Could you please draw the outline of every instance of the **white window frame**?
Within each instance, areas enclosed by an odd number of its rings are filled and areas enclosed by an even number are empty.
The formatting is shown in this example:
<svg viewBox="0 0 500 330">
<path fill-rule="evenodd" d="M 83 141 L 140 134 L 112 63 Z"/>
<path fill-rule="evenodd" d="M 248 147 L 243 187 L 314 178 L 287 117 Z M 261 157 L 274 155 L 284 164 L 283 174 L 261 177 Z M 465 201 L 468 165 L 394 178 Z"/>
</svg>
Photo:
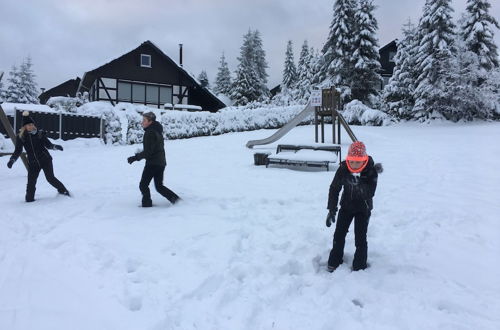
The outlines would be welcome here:
<svg viewBox="0 0 500 330">
<path fill-rule="evenodd" d="M 151 55 L 145 54 L 141 54 L 140 57 L 140 66 L 143 67 L 150 68 L 152 67 L 151 62 Z M 145 57 L 149 58 L 149 65 L 144 65 L 143 62 L 143 57 Z"/>
</svg>

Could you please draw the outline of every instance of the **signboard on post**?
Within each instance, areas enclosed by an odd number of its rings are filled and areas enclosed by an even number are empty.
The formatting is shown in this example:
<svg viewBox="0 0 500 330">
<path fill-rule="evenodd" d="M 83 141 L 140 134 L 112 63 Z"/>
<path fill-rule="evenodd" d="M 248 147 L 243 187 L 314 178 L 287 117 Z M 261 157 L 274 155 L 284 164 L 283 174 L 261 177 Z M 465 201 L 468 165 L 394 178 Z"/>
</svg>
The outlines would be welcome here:
<svg viewBox="0 0 500 330">
<path fill-rule="evenodd" d="M 310 92 L 312 93 L 311 94 L 310 98 L 311 102 L 311 106 L 322 106 L 322 94 L 321 90 L 314 90 Z"/>
</svg>

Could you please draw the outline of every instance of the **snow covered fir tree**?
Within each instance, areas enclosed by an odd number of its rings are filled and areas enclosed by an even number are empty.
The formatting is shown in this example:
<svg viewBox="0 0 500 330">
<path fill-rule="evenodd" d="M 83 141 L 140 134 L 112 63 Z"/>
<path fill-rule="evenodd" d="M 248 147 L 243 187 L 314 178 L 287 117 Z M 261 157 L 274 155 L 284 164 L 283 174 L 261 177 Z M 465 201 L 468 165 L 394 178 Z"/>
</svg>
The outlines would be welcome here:
<svg viewBox="0 0 500 330">
<path fill-rule="evenodd" d="M 297 77 L 298 77 L 296 89 L 297 89 L 296 96 L 297 100 L 301 103 L 305 103 L 309 98 L 311 92 L 314 75 L 314 48 L 309 48 L 307 40 L 305 40 L 302 46 L 297 68 Z"/>
<path fill-rule="evenodd" d="M 294 62 L 293 45 L 292 41 L 290 39 L 287 44 L 285 56 L 285 60 L 283 72 L 282 88 L 285 88 L 292 91 L 295 87 L 297 82 L 297 70 Z"/>
<path fill-rule="evenodd" d="M 297 89 L 298 77 L 297 68 L 294 62 L 293 45 L 292 41 L 290 39 L 287 43 L 282 79 L 280 86 L 280 92 L 273 99 L 273 104 L 280 105 L 288 105 L 296 102 L 297 96 Z"/>
<path fill-rule="evenodd" d="M 352 59 L 354 66 L 351 76 L 351 95 L 352 99 L 357 99 L 368 105 L 374 105 L 377 103 L 376 99 L 382 79 L 379 73 L 381 69 L 378 50 L 378 43 L 376 35 L 378 28 L 378 24 L 374 14 L 375 7 L 372 0 L 361 0 L 360 5 L 354 16 L 355 20 L 356 32 L 354 40 L 354 51 L 352 55 Z"/>
<path fill-rule="evenodd" d="M 336 0 L 333 7 L 333 16 L 328 38 L 322 49 L 322 65 L 315 79 L 315 83 L 322 85 L 333 85 L 340 90 L 344 101 L 350 100 L 352 96 L 351 89 L 351 76 L 354 69 L 353 54 L 355 49 L 356 35 L 357 31 L 355 19 L 355 13 L 357 9 L 357 1 L 347 0 Z"/>
<path fill-rule="evenodd" d="M 415 103 L 413 95 L 413 91 L 415 86 L 416 76 L 415 62 L 416 56 L 415 52 L 417 49 L 415 44 L 417 40 L 416 35 L 417 32 L 415 27 L 410 21 L 403 27 L 403 38 L 397 42 L 397 52 L 394 58 L 395 65 L 392 77 L 389 79 L 389 83 L 385 87 L 382 97 L 385 110 L 389 115 L 395 118 L 406 120 L 412 119 L 412 111 Z"/>
<path fill-rule="evenodd" d="M 38 98 L 39 92 L 35 78 L 32 61 L 30 57 L 26 57 L 23 61 L 19 68 L 19 69 L 14 65 L 11 69 L 7 81 L 8 87 L 3 90 L 2 97 L 4 101 L 15 103 L 25 103 L 38 104 L 39 102 Z"/>
<path fill-rule="evenodd" d="M 214 85 L 214 92 L 217 94 L 230 95 L 231 91 L 231 78 L 230 71 L 223 52 L 220 59 L 218 70 L 216 78 Z"/>
<path fill-rule="evenodd" d="M 206 88 L 210 88 L 208 76 L 206 71 L 204 70 L 202 70 L 198 77 L 198 81 L 199 81 L 201 86 Z"/>
<path fill-rule="evenodd" d="M 3 102 L 4 100 L 5 94 L 6 92 L 3 87 L 4 86 L 3 82 L 3 78 L 1 81 L 0 79 L 0 102 Z"/>
<path fill-rule="evenodd" d="M 240 55 L 238 58 L 239 63 L 237 67 L 231 93 L 231 97 L 234 101 L 234 105 L 245 105 L 254 101 L 263 101 L 267 99 L 269 95 L 267 84 L 267 74 L 266 70 L 268 66 L 265 57 L 265 52 L 263 48 L 262 40 L 260 34 L 257 30 L 253 31 L 249 30 L 243 37 L 243 44 L 240 49 Z"/>
<path fill-rule="evenodd" d="M 499 113 L 498 53 L 494 38 L 494 30 L 499 28 L 498 23 L 489 13 L 490 3 L 486 0 L 469 0 L 466 12 L 457 26 L 452 19 L 453 10 L 449 0 L 427 0 L 417 28 L 405 27 L 402 40 L 398 42 L 398 52 L 395 58 L 396 65 L 393 76 L 383 92 L 384 111 L 398 119 L 424 121 L 439 118 L 453 121 L 497 118 Z"/>
<path fill-rule="evenodd" d="M 485 73 L 499 66 L 498 52 L 498 48 L 493 39 L 494 33 L 494 29 L 500 29 L 498 22 L 489 12 L 491 5 L 488 0 L 468 0 L 463 22 L 462 22 L 460 35 L 465 43 L 466 49 L 472 52 L 478 56 L 479 64 Z"/>
</svg>

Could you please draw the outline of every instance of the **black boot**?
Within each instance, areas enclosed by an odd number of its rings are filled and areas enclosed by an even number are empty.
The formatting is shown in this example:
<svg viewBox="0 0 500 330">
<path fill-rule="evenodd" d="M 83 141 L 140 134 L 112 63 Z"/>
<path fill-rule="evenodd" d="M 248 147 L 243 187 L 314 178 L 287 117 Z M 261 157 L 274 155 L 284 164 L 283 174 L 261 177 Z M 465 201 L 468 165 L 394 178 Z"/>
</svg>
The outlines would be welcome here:
<svg viewBox="0 0 500 330">
<path fill-rule="evenodd" d="M 63 190 L 65 191 L 59 191 L 59 194 L 70 197 L 72 197 L 69 191 L 67 190 Z"/>
<path fill-rule="evenodd" d="M 152 207 L 152 201 L 151 199 L 147 200 L 144 200 L 143 198 L 142 203 L 142 207 Z"/>
</svg>

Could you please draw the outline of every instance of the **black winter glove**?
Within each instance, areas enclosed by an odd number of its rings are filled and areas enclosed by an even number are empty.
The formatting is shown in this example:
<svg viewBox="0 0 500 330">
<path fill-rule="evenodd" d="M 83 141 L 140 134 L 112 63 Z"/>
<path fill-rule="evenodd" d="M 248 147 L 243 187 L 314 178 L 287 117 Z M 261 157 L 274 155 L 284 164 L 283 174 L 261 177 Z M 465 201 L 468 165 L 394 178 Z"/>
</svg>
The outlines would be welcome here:
<svg viewBox="0 0 500 330">
<path fill-rule="evenodd" d="M 127 160 L 129 164 L 131 164 L 135 161 L 137 161 L 137 158 L 134 154 L 134 156 L 128 157 L 128 158 Z"/>
<path fill-rule="evenodd" d="M 63 147 L 60 145 L 54 145 L 54 149 L 56 150 L 63 151 Z"/>
<path fill-rule="evenodd" d="M 7 166 L 10 170 L 15 162 L 15 161 L 14 159 L 10 159 L 8 163 L 7 162 Z"/>
<path fill-rule="evenodd" d="M 326 218 L 326 226 L 329 227 L 330 227 L 332 223 L 336 223 L 335 222 L 336 211 L 334 210 L 329 210 L 328 214 Z"/>
</svg>

